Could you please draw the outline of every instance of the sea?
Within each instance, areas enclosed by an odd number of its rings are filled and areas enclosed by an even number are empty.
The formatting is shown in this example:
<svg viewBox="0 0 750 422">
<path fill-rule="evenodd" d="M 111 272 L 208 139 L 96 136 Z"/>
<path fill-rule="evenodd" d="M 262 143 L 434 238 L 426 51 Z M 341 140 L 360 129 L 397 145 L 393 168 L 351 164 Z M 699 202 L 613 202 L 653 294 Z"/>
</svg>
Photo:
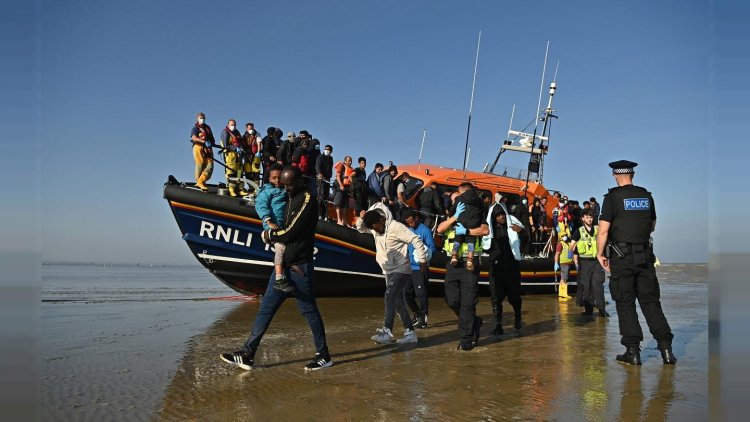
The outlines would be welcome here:
<svg viewBox="0 0 750 422">
<path fill-rule="evenodd" d="M 675 335 L 674 350 L 679 360 L 677 366 L 664 366 L 643 318 L 643 366 L 633 367 L 615 362 L 614 355 L 622 352 L 614 303 L 607 292 L 609 318 L 584 317 L 573 301 L 561 301 L 554 295 L 524 295 L 523 328 L 515 331 L 506 305 L 503 338 L 489 335 L 495 324 L 488 297 L 481 297 L 476 312 L 484 321 L 479 344 L 473 351 L 458 351 L 457 318 L 439 297 L 430 298 L 429 329 L 418 330 L 419 343 L 407 347 L 378 345 L 368 339 L 383 322 L 383 298 L 320 298 L 318 302 L 325 324 L 334 367 L 310 374 L 301 370 L 314 354 L 310 331 L 291 299 L 280 307 L 260 347 L 253 371 L 243 371 L 219 361 L 218 354 L 238 349 L 247 337 L 260 300 L 239 295 L 199 266 L 47 263 L 42 266 L 40 350 L 42 375 L 40 418 L 44 420 L 450 420 L 590 420 L 708 420 L 708 269 L 706 264 L 665 264 L 658 267 L 664 311 Z M 401 337 L 403 330 L 397 318 L 394 334 Z"/>
</svg>

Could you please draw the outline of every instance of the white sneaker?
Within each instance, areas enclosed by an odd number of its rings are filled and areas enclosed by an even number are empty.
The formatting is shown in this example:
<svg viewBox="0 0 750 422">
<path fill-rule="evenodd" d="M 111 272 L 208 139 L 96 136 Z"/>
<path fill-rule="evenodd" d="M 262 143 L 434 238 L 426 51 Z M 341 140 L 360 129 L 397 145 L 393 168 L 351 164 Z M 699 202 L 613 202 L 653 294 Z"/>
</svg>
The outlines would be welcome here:
<svg viewBox="0 0 750 422">
<path fill-rule="evenodd" d="M 376 329 L 377 334 L 371 337 L 372 340 L 380 344 L 390 344 L 393 340 L 394 337 L 390 329 L 383 327 Z"/>
<path fill-rule="evenodd" d="M 418 340 L 416 334 L 414 330 L 406 329 L 403 338 L 397 340 L 396 342 L 397 344 L 401 344 L 416 343 Z"/>
</svg>

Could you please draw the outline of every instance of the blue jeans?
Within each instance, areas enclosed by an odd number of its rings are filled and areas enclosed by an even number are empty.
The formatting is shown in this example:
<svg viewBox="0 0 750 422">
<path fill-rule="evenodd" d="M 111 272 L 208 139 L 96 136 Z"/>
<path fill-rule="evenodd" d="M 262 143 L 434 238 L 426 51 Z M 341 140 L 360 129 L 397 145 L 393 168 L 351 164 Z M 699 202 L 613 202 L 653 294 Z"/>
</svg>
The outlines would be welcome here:
<svg viewBox="0 0 750 422">
<path fill-rule="evenodd" d="M 384 326 L 392 331 L 394 323 L 395 315 L 397 311 L 403 324 L 404 329 L 413 329 L 413 325 L 409 314 L 406 308 L 404 297 L 404 291 L 407 284 L 411 282 L 411 274 L 391 273 L 386 275 L 386 288 L 384 298 L 385 309 L 384 322 Z"/>
<path fill-rule="evenodd" d="M 285 270 L 287 279 L 295 288 L 294 293 L 298 308 L 306 320 L 311 329 L 317 353 L 325 356 L 329 355 L 326 341 L 324 324 L 316 303 L 314 288 L 314 266 L 311 260 L 310 262 L 296 265 L 306 274 L 303 276 L 287 268 Z M 254 357 L 263 336 L 276 312 L 289 294 L 276 289 L 272 285 L 275 279 L 275 271 L 271 274 L 266 291 L 263 297 L 250 334 L 242 350 Z"/>
</svg>

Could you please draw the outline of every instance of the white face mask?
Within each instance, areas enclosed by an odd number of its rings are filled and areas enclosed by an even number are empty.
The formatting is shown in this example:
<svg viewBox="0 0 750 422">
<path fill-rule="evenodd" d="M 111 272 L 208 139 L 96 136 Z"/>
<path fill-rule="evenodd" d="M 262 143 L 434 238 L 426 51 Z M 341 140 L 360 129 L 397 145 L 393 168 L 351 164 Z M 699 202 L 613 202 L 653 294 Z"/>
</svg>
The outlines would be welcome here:
<svg viewBox="0 0 750 422">
<path fill-rule="evenodd" d="M 203 118 L 199 118 L 198 121 L 199 124 L 203 124 L 205 119 Z"/>
<path fill-rule="evenodd" d="M 232 131 L 236 130 L 235 129 L 235 126 L 233 125 L 227 127 Z"/>
<path fill-rule="evenodd" d="M 326 156 L 329 156 L 331 153 L 331 151 L 329 150 L 324 150 L 323 154 Z"/>
<path fill-rule="evenodd" d="M 254 134 L 254 130 L 252 129 L 248 129 L 247 131 L 249 135 L 253 135 Z"/>
<path fill-rule="evenodd" d="M 525 206 L 527 204 L 527 200 L 523 199 L 525 200 L 522 200 L 522 202 Z"/>
</svg>

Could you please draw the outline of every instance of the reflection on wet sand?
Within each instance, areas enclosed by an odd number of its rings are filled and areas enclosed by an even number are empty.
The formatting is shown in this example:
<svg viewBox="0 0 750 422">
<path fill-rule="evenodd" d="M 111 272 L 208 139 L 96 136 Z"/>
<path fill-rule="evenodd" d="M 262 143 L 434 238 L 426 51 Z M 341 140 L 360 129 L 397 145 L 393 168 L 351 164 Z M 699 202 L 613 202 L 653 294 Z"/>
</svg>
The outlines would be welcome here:
<svg viewBox="0 0 750 422">
<path fill-rule="evenodd" d="M 684 354 L 676 367 L 663 367 L 653 342 L 644 342 L 643 367 L 630 367 L 614 362 L 614 354 L 620 351 L 617 318 L 583 317 L 573 302 L 560 302 L 549 296 L 525 296 L 524 301 L 524 326 L 519 334 L 510 326 L 501 340 L 489 336 L 493 320 L 488 301 L 480 301 L 477 313 L 486 320 L 479 345 L 471 352 L 457 351 L 456 318 L 439 298 L 430 298 L 430 329 L 418 331 L 419 343 L 408 347 L 378 346 L 368 339 L 382 322 L 382 299 L 321 299 L 319 303 L 326 325 L 334 367 L 307 375 L 302 369 L 312 356 L 313 348 L 308 327 L 290 300 L 281 307 L 256 356 L 256 370 L 245 372 L 221 363 L 218 358 L 220 352 L 236 349 L 245 340 L 258 303 L 227 304 L 230 310 L 190 342 L 165 394 L 159 414 L 164 419 L 219 420 L 508 420 L 512 419 L 609 421 L 613 420 L 707 420 L 707 330 L 705 301 L 695 300 L 706 293 L 705 284 L 663 286 L 663 294 L 678 302 L 664 305 Z M 403 332 L 397 324 L 394 334 L 400 336 Z"/>
</svg>

